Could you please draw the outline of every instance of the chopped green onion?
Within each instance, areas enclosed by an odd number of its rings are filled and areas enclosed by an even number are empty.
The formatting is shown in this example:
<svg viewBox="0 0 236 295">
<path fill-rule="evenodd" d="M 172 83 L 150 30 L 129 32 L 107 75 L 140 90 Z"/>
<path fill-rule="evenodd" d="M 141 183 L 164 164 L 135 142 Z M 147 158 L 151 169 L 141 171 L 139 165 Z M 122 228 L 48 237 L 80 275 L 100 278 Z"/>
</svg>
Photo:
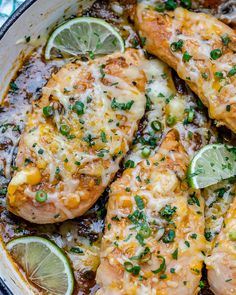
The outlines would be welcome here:
<svg viewBox="0 0 236 295">
<path fill-rule="evenodd" d="M 189 236 L 193 239 L 197 239 L 197 235 L 198 234 L 194 233 Z"/>
<path fill-rule="evenodd" d="M 132 263 L 127 261 L 127 262 L 124 263 L 124 267 L 126 271 L 135 275 L 138 275 L 141 269 L 140 266 L 133 266 L 133 265 Z"/>
<path fill-rule="evenodd" d="M 90 59 L 94 60 L 95 58 L 95 56 L 93 52 L 91 51 L 90 50 L 89 55 Z"/>
<path fill-rule="evenodd" d="M 130 272 L 133 267 L 133 264 L 130 262 L 125 262 L 124 265 L 126 271 Z"/>
<path fill-rule="evenodd" d="M 145 224 L 140 228 L 140 229 L 138 233 L 138 234 L 144 238 L 148 238 L 151 234 L 151 230 L 149 226 Z"/>
<path fill-rule="evenodd" d="M 165 6 L 166 10 L 175 10 L 177 8 L 177 4 L 175 0 L 168 0 L 165 2 Z"/>
<path fill-rule="evenodd" d="M 188 112 L 188 114 L 187 119 L 188 123 L 192 123 L 194 119 L 195 115 L 195 111 L 192 109 L 191 108 Z"/>
<path fill-rule="evenodd" d="M 226 105 L 226 111 L 229 112 L 231 111 L 231 105 Z"/>
<path fill-rule="evenodd" d="M 144 237 L 138 233 L 135 237 L 142 247 L 143 246 L 145 245 L 144 241 Z"/>
<path fill-rule="evenodd" d="M 151 150 L 147 147 L 145 147 L 142 151 L 142 155 L 144 158 L 148 158 L 150 156 L 151 152 Z"/>
<path fill-rule="evenodd" d="M 144 263 L 147 262 L 150 258 L 150 256 L 146 254 L 149 254 L 150 253 L 150 249 L 149 247 L 145 247 L 144 251 L 142 251 L 139 255 L 135 256 L 133 256 L 129 259 L 132 260 L 139 260 L 142 262 L 140 263 Z"/>
<path fill-rule="evenodd" d="M 52 116 L 54 112 L 52 106 L 47 106 L 43 108 L 43 113 L 45 117 L 51 117 Z"/>
<path fill-rule="evenodd" d="M 229 235 L 229 239 L 232 241 L 236 241 L 236 231 L 232 231 L 234 232 L 230 232 Z"/>
<path fill-rule="evenodd" d="M 228 72 L 227 77 L 231 77 L 235 75 L 236 73 L 236 65 L 234 65 L 232 69 Z"/>
<path fill-rule="evenodd" d="M 154 270 L 151 271 L 155 274 L 159 273 L 163 271 L 165 271 L 166 267 L 166 265 L 165 258 L 162 256 L 157 256 L 158 259 L 162 259 L 162 261 L 158 269 Z"/>
<path fill-rule="evenodd" d="M 187 9 L 190 9 L 192 5 L 192 1 L 190 0 L 181 0 L 181 6 Z"/>
<path fill-rule="evenodd" d="M 71 129 L 68 125 L 64 124 L 63 123 L 60 127 L 60 133 L 65 136 L 66 136 L 70 133 L 70 129 Z"/>
<path fill-rule="evenodd" d="M 205 232 L 205 237 L 207 241 L 211 241 L 212 239 L 212 233 L 210 232 Z"/>
<path fill-rule="evenodd" d="M 144 209 L 144 203 L 141 197 L 137 195 L 134 197 L 137 207 L 141 210 Z"/>
<path fill-rule="evenodd" d="M 187 62 L 191 60 L 192 58 L 192 56 L 186 51 L 185 51 L 182 58 L 183 62 Z"/>
<path fill-rule="evenodd" d="M 72 108 L 73 111 L 77 113 L 78 116 L 79 114 L 79 116 L 83 114 L 84 114 L 84 103 L 80 101 L 76 101 Z"/>
<path fill-rule="evenodd" d="M 190 243 L 187 241 L 185 241 L 184 244 L 189 248 L 190 247 Z"/>
<path fill-rule="evenodd" d="M 129 161 L 126 161 L 125 166 L 125 168 L 134 168 L 135 166 L 135 162 L 131 160 L 127 160 Z"/>
<path fill-rule="evenodd" d="M 176 118 L 172 116 L 168 116 L 166 120 L 167 125 L 170 127 L 172 127 L 176 122 Z"/>
<path fill-rule="evenodd" d="M 42 155 L 44 152 L 44 150 L 40 148 L 38 151 L 38 154 Z"/>
<path fill-rule="evenodd" d="M 115 109 L 124 110 L 130 110 L 133 104 L 134 104 L 134 100 L 129 101 L 126 103 L 121 103 L 117 102 L 116 98 L 113 98 L 111 103 L 111 107 L 114 111 Z"/>
<path fill-rule="evenodd" d="M 159 12 L 164 12 L 165 10 L 165 3 L 159 2 L 161 3 L 157 3 L 155 6 L 155 10 Z"/>
<path fill-rule="evenodd" d="M 70 250 L 70 252 L 77 254 L 82 254 L 85 252 L 83 250 L 78 247 L 72 247 Z"/>
<path fill-rule="evenodd" d="M 172 258 L 176 260 L 178 259 L 178 248 L 176 248 L 174 252 L 172 254 Z"/>
<path fill-rule="evenodd" d="M 46 192 L 42 190 L 38 190 L 40 191 L 37 191 L 35 197 L 36 201 L 40 203 L 44 203 L 47 199 L 47 197 L 48 197 Z"/>
<path fill-rule="evenodd" d="M 162 125 L 160 121 L 156 120 L 152 122 L 151 121 L 151 126 L 153 130 L 157 131 L 161 131 L 162 129 Z"/>
<path fill-rule="evenodd" d="M 230 43 L 230 38 L 229 38 L 227 33 L 226 33 L 222 35 L 221 37 L 222 43 L 225 45 L 223 46 L 228 46 L 229 41 Z"/>
<path fill-rule="evenodd" d="M 179 40 L 176 42 L 171 43 L 170 47 L 173 52 L 175 52 L 182 48 L 184 43 L 183 40 L 179 39 L 181 40 Z"/>
<path fill-rule="evenodd" d="M 159 212 L 159 215 L 163 218 L 168 221 L 172 221 L 171 220 L 173 216 L 176 212 L 177 208 L 174 206 L 172 209 L 171 205 L 166 205 L 166 206 L 162 208 Z"/>
<path fill-rule="evenodd" d="M 223 78 L 224 76 L 222 72 L 216 72 L 214 73 L 215 77 L 219 78 Z"/>
<path fill-rule="evenodd" d="M 200 289 L 203 289 L 205 287 L 205 283 L 201 280 L 200 279 L 199 285 Z"/>
<path fill-rule="evenodd" d="M 222 52 L 221 49 L 217 48 L 219 49 L 215 49 L 210 52 L 210 57 L 214 60 L 216 60 L 222 56 Z"/>
<path fill-rule="evenodd" d="M 164 236 L 162 240 L 163 240 L 164 243 L 170 243 L 174 241 L 175 235 L 175 231 L 171 229 L 164 235 Z"/>
<path fill-rule="evenodd" d="M 204 73 L 201 74 L 202 76 L 205 80 L 208 79 L 208 74 L 204 72 Z"/>
<path fill-rule="evenodd" d="M 101 131 L 101 139 L 103 143 L 107 143 L 108 141 L 107 140 L 106 133 L 103 131 Z"/>
</svg>

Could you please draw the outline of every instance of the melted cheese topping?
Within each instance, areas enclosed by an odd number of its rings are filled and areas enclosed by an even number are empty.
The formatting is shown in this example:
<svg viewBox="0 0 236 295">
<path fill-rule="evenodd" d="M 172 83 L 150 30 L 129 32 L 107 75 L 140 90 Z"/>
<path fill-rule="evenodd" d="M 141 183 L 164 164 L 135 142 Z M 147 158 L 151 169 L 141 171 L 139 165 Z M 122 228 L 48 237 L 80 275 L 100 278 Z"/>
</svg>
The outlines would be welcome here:
<svg viewBox="0 0 236 295">
<path fill-rule="evenodd" d="M 192 92 L 190 91 L 184 94 L 178 93 L 173 80 L 170 68 L 162 62 L 156 59 L 146 60 L 144 64 L 143 69 L 147 78 L 146 90 L 146 95 L 149 100 L 150 105 L 145 114 L 145 120 L 143 120 L 141 129 L 142 131 L 137 134 L 132 147 L 132 152 L 126 157 L 126 161 L 131 160 L 135 163 L 142 161 L 144 157 L 142 151 L 147 147 L 151 155 L 148 156 L 153 156 L 159 148 L 163 134 L 166 134 L 173 126 L 177 129 L 180 135 L 181 142 L 190 156 L 192 158 L 197 150 L 209 143 L 209 140 L 214 141 L 216 137 L 209 138 L 210 121 L 202 111 L 198 108 L 197 101 Z M 187 119 L 189 110 L 195 113 L 193 122 L 188 122 Z M 168 122 L 169 118 L 173 118 L 174 122 L 173 125 L 169 125 Z M 158 124 L 159 129 L 155 129 L 153 126 L 154 122 Z"/>
<path fill-rule="evenodd" d="M 236 185 L 228 180 L 224 180 L 217 184 L 204 189 L 203 191 L 203 195 L 205 199 L 205 219 L 206 227 L 205 229 L 207 241 L 214 241 L 210 245 L 210 251 L 212 250 L 211 247 L 213 246 L 215 237 L 219 234 L 224 224 L 224 218 L 231 204 L 236 193 Z"/>
<path fill-rule="evenodd" d="M 116 181 L 112 186 L 109 200 L 105 234 L 102 241 L 101 263 L 97 272 L 97 282 L 102 286 L 97 294 L 158 294 L 174 294 L 195 294 L 198 289 L 198 285 L 201 275 L 203 256 L 201 252 L 205 249 L 204 232 L 204 208 L 203 201 L 198 192 L 191 191 L 184 180 L 189 159 L 181 144 L 177 140 L 177 132 L 171 131 L 167 135 L 158 152 L 151 159 L 142 161 L 134 168 L 127 169 L 121 178 Z"/>
<path fill-rule="evenodd" d="M 123 55 L 117 54 L 86 63 L 69 64 L 62 68 L 58 74 L 54 75 L 47 85 L 43 90 L 43 95 L 39 102 L 35 102 L 33 111 L 28 117 L 26 129 L 21 140 L 16 163 L 18 168 L 8 188 L 8 196 L 10 203 L 10 209 L 28 220 L 40 223 L 60 221 L 83 214 L 97 199 L 114 176 L 119 167 L 119 162 L 127 152 L 134 133 L 137 129 L 137 124 L 143 115 L 146 101 L 144 94 L 145 76 L 140 68 L 143 60 L 141 52 L 134 50 L 129 50 Z M 40 205 L 35 199 L 37 190 L 44 190 L 47 194 L 47 201 Z M 41 216 L 36 213 L 29 214 L 29 211 L 40 208 L 47 206 L 48 216 Z M 54 111 L 53 116 L 48 117 L 43 114 L 43 109 L 48 106 L 52 107 Z M 30 169 L 31 181 L 26 175 Z M 24 213 L 24 205 L 28 206 Z"/>
<path fill-rule="evenodd" d="M 224 226 L 215 241 L 211 256 L 206 259 L 206 263 L 208 271 L 208 280 L 210 284 L 212 291 L 217 295 L 232 295 L 236 293 L 236 280 L 235 276 L 236 262 L 236 249 L 235 245 L 236 241 L 236 200 L 234 199 L 228 211 L 224 220 Z"/>
<path fill-rule="evenodd" d="M 209 109 L 209 113 L 210 117 L 217 120 L 219 125 L 225 125 L 236 133 L 236 127 L 235 123 L 236 117 L 236 65 L 235 44 L 236 36 L 233 30 L 210 15 L 190 12 L 182 8 L 177 8 L 173 12 L 159 13 L 155 11 L 149 6 L 142 3 L 138 5 L 137 14 L 137 20 L 136 24 L 142 37 L 146 39 L 145 47 L 149 51 L 159 57 L 176 70 L 180 77 L 186 81 L 192 89 Z"/>
</svg>

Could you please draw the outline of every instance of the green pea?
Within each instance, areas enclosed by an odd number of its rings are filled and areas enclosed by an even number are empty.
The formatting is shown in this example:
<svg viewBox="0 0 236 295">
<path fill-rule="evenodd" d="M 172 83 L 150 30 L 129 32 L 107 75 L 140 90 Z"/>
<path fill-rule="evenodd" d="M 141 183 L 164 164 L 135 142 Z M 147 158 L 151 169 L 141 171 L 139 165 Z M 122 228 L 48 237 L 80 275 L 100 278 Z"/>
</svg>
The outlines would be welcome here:
<svg viewBox="0 0 236 295">
<path fill-rule="evenodd" d="M 42 190 L 38 190 L 40 191 L 37 191 L 35 197 L 36 201 L 40 203 L 44 203 L 47 199 L 47 197 L 48 197 L 46 192 Z"/>
</svg>

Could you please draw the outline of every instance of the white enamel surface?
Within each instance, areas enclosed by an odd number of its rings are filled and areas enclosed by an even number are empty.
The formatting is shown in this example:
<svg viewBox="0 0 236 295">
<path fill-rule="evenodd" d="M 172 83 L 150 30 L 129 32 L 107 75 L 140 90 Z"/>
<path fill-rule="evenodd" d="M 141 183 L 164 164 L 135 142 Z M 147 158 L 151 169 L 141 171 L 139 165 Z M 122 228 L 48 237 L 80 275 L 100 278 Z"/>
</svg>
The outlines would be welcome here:
<svg viewBox="0 0 236 295">
<path fill-rule="evenodd" d="M 1 102 L 8 87 L 9 82 L 14 75 L 21 62 L 21 57 L 24 56 L 32 50 L 38 43 L 34 42 L 40 34 L 41 37 L 39 42 L 45 42 L 50 29 L 62 21 L 64 17 L 75 15 L 79 10 L 88 8 L 95 0 L 55 0 L 51 1 L 45 0 L 36 1 L 25 11 L 21 15 L 13 24 L 9 29 L 0 42 L 0 102 Z M 3 246 L 1 239 L 0 240 L 0 276 L 12 292 L 15 295 L 26 295 L 41 294 L 37 291 L 29 285 L 22 275 L 18 272 Z M 31 44 L 24 42 L 25 36 L 31 36 Z"/>
</svg>

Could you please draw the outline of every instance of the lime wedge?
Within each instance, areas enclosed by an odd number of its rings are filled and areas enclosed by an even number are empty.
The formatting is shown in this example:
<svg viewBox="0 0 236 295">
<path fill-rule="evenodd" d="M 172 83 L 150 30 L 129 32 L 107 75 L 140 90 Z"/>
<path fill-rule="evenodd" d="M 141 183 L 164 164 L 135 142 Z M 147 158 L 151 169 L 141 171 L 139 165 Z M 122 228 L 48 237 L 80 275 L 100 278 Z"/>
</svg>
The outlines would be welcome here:
<svg viewBox="0 0 236 295">
<path fill-rule="evenodd" d="M 59 247 L 50 241 L 40 237 L 32 236 L 30 237 L 24 237 L 15 239 L 7 244 L 7 249 L 10 253 L 18 265 L 22 268 L 30 282 L 46 292 L 46 294 L 61 295 L 70 295 L 73 293 L 74 285 L 74 279 L 72 270 L 68 259 Z"/>
<path fill-rule="evenodd" d="M 89 54 L 93 57 L 95 55 L 100 55 L 109 54 L 118 51 L 124 52 L 124 42 L 118 31 L 108 23 L 103 20 L 97 18 L 87 17 L 81 17 L 68 21 L 60 26 L 53 32 L 48 41 L 45 52 L 45 58 L 49 59 L 59 54 L 65 56 L 77 56 L 81 54 Z"/>
<path fill-rule="evenodd" d="M 217 183 L 224 179 L 227 179 L 236 175 L 236 147 L 231 146 L 222 144 L 212 144 L 206 146 L 199 151 L 195 156 L 191 162 L 190 166 L 188 170 L 188 176 L 189 182 L 191 187 L 199 189 L 200 188 L 204 188 Z"/>
</svg>

